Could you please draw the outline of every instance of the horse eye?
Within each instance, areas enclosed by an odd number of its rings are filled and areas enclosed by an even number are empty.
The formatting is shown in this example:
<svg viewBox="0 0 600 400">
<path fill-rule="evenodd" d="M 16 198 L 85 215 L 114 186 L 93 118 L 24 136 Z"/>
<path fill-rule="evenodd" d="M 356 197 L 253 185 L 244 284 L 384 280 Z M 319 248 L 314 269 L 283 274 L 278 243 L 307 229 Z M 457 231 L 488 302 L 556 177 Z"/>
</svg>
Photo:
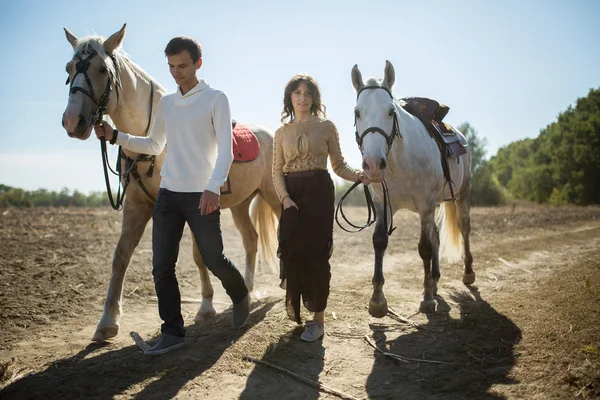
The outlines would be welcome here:
<svg viewBox="0 0 600 400">
<path fill-rule="evenodd" d="M 355 110 L 355 116 L 356 118 L 360 118 L 360 114 L 359 110 Z"/>
<path fill-rule="evenodd" d="M 395 112 L 395 111 L 394 109 L 390 109 L 389 114 L 388 113 L 389 117 L 393 117 Z"/>
<path fill-rule="evenodd" d="M 100 69 L 100 73 L 103 73 L 104 74 L 108 72 L 107 68 L 105 67 L 107 66 L 102 66 Z"/>
</svg>

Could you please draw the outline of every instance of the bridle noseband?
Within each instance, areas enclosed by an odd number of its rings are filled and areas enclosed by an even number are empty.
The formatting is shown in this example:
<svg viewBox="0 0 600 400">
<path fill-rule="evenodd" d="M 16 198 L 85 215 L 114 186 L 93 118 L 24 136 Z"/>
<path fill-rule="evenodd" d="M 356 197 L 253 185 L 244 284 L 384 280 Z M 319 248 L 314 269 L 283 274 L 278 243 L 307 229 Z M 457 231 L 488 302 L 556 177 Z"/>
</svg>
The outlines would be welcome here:
<svg viewBox="0 0 600 400">
<path fill-rule="evenodd" d="M 83 59 L 79 53 L 76 56 L 78 60 L 76 64 L 76 71 L 72 79 L 68 77 L 65 84 L 71 83 L 70 88 L 70 94 L 73 94 L 79 91 L 91 98 L 93 102 L 97 105 L 97 108 L 91 123 L 95 124 L 102 121 L 103 115 L 106 111 L 112 89 L 112 79 L 109 77 L 105 90 L 100 99 L 96 100 L 95 92 L 87 71 L 88 71 L 90 65 L 90 61 L 97 53 L 92 50 L 87 58 Z M 83 75 L 87 83 L 89 90 L 78 86 L 73 86 L 75 80 L 78 74 Z"/>
<path fill-rule="evenodd" d="M 398 112 L 394 112 L 393 122 L 393 126 L 391 134 L 389 135 L 382 129 L 378 127 L 370 127 L 366 129 L 360 135 L 358 131 L 356 115 L 355 116 L 355 126 L 356 128 L 355 133 L 356 141 L 359 147 L 362 148 L 363 138 L 369 133 L 374 132 L 383 135 L 386 140 L 388 147 L 387 152 L 388 154 L 392 146 L 394 140 L 396 136 L 402 138 L 399 128 L 397 113 Z M 386 91 L 390 96 L 394 100 L 393 96 L 391 92 L 387 87 L 372 85 L 367 85 L 358 90 L 357 95 L 357 101 L 363 90 L 369 89 L 382 89 Z"/>
</svg>

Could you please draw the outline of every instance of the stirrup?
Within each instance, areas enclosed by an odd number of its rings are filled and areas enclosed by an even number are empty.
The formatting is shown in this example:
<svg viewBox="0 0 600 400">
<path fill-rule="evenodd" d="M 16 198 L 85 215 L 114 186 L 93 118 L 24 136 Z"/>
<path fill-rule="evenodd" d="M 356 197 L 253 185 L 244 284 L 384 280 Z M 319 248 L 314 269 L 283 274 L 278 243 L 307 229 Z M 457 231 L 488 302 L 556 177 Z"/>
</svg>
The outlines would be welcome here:
<svg viewBox="0 0 600 400">
<path fill-rule="evenodd" d="M 449 183 L 450 183 L 450 191 L 451 197 L 445 198 L 444 197 L 443 201 L 456 201 L 456 197 L 452 192 L 452 187 L 453 185 L 456 190 L 456 193 L 458 193 L 458 188 L 454 181 L 451 178 L 449 181 L 447 180 L 444 185 L 442 191 L 443 194 L 444 190 Z"/>
</svg>

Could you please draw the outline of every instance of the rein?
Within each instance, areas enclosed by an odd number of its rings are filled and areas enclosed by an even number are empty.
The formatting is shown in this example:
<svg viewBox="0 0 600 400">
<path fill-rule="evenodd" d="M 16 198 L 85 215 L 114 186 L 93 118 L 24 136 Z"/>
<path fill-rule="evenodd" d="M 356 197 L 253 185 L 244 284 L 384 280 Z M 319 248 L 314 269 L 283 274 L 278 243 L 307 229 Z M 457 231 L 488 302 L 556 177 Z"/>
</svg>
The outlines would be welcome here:
<svg viewBox="0 0 600 400">
<path fill-rule="evenodd" d="M 129 174 L 131 174 L 138 183 L 143 191 L 150 199 L 154 204 L 156 200 L 143 184 L 137 168 L 137 162 L 150 161 L 151 165 L 147 173 L 148 178 L 152 176 L 154 167 L 155 156 L 142 155 L 138 153 L 134 159 L 128 157 L 122 152 L 122 148 L 120 145 L 116 165 L 116 172 L 111 168 L 108 162 L 108 158 L 106 140 L 100 139 L 101 152 L 105 181 L 107 192 L 111 206 L 114 210 L 121 211 L 124 198 L 129 182 Z M 154 83 L 151 79 L 149 110 L 149 118 L 147 126 L 145 130 L 144 136 L 148 135 L 152 117 L 154 90 Z M 116 201 L 113 199 L 108 170 L 113 174 L 119 177 L 119 185 L 116 197 Z M 125 172 L 121 173 L 121 159 L 125 159 L 126 163 L 126 167 Z M 100 120 L 103 118 L 100 115 Z"/>
<path fill-rule="evenodd" d="M 372 225 L 377 219 L 376 211 L 370 191 L 367 185 L 363 186 L 367 205 L 368 215 L 366 223 L 360 226 L 352 223 L 345 215 L 343 209 L 343 202 L 345 199 L 361 182 L 357 181 L 347 190 L 338 203 L 335 214 L 335 221 L 341 229 L 349 233 L 358 233 Z M 387 183 L 384 179 L 381 183 L 383 191 L 383 198 L 384 213 L 383 217 L 386 224 L 387 224 L 388 207 L 390 211 L 390 226 L 386 228 L 386 232 L 389 237 L 396 228 L 393 225 L 393 217 L 388 187 Z M 344 221 L 355 230 L 346 229 L 340 222 L 338 213 L 340 213 Z"/>
</svg>

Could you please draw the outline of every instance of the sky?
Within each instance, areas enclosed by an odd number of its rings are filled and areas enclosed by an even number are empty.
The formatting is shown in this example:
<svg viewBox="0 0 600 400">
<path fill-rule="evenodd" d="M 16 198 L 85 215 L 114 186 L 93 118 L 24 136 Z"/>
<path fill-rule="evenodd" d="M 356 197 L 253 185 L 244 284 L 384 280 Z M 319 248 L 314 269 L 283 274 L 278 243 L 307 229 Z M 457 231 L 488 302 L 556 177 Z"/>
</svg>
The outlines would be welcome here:
<svg viewBox="0 0 600 400">
<path fill-rule="evenodd" d="M 395 97 L 431 97 L 451 107 L 445 121 L 455 126 L 468 121 L 487 142 L 487 156 L 493 156 L 499 148 L 524 138 L 533 138 L 578 99 L 600 85 L 600 0 L 541 0 L 416 1 L 392 0 L 292 1 L 153 1 L 105 0 L 101 2 L 9 0 L 0 2 L 0 167 L 0 183 L 29 190 L 70 188 L 84 192 L 105 191 L 98 140 L 93 137 L 84 142 L 69 138 L 60 123 L 68 98 L 65 65 L 72 57 L 72 48 L 65 38 L 63 26 L 80 38 L 92 34 L 108 37 L 127 23 L 127 32 L 122 46 L 132 59 L 171 92 L 177 90 L 164 57 L 164 47 L 173 36 L 194 36 L 203 46 L 203 65 L 197 75 L 228 94 L 234 120 L 265 126 L 273 132 L 279 127 L 285 83 L 296 73 L 310 73 L 319 83 L 328 118 L 338 126 L 343 154 L 351 166 L 360 167 L 360 153 L 354 140 L 353 115 L 355 96 L 349 71 L 357 63 L 364 77 L 382 77 L 386 59 L 394 65 L 397 79 L 393 89 Z"/>
</svg>

